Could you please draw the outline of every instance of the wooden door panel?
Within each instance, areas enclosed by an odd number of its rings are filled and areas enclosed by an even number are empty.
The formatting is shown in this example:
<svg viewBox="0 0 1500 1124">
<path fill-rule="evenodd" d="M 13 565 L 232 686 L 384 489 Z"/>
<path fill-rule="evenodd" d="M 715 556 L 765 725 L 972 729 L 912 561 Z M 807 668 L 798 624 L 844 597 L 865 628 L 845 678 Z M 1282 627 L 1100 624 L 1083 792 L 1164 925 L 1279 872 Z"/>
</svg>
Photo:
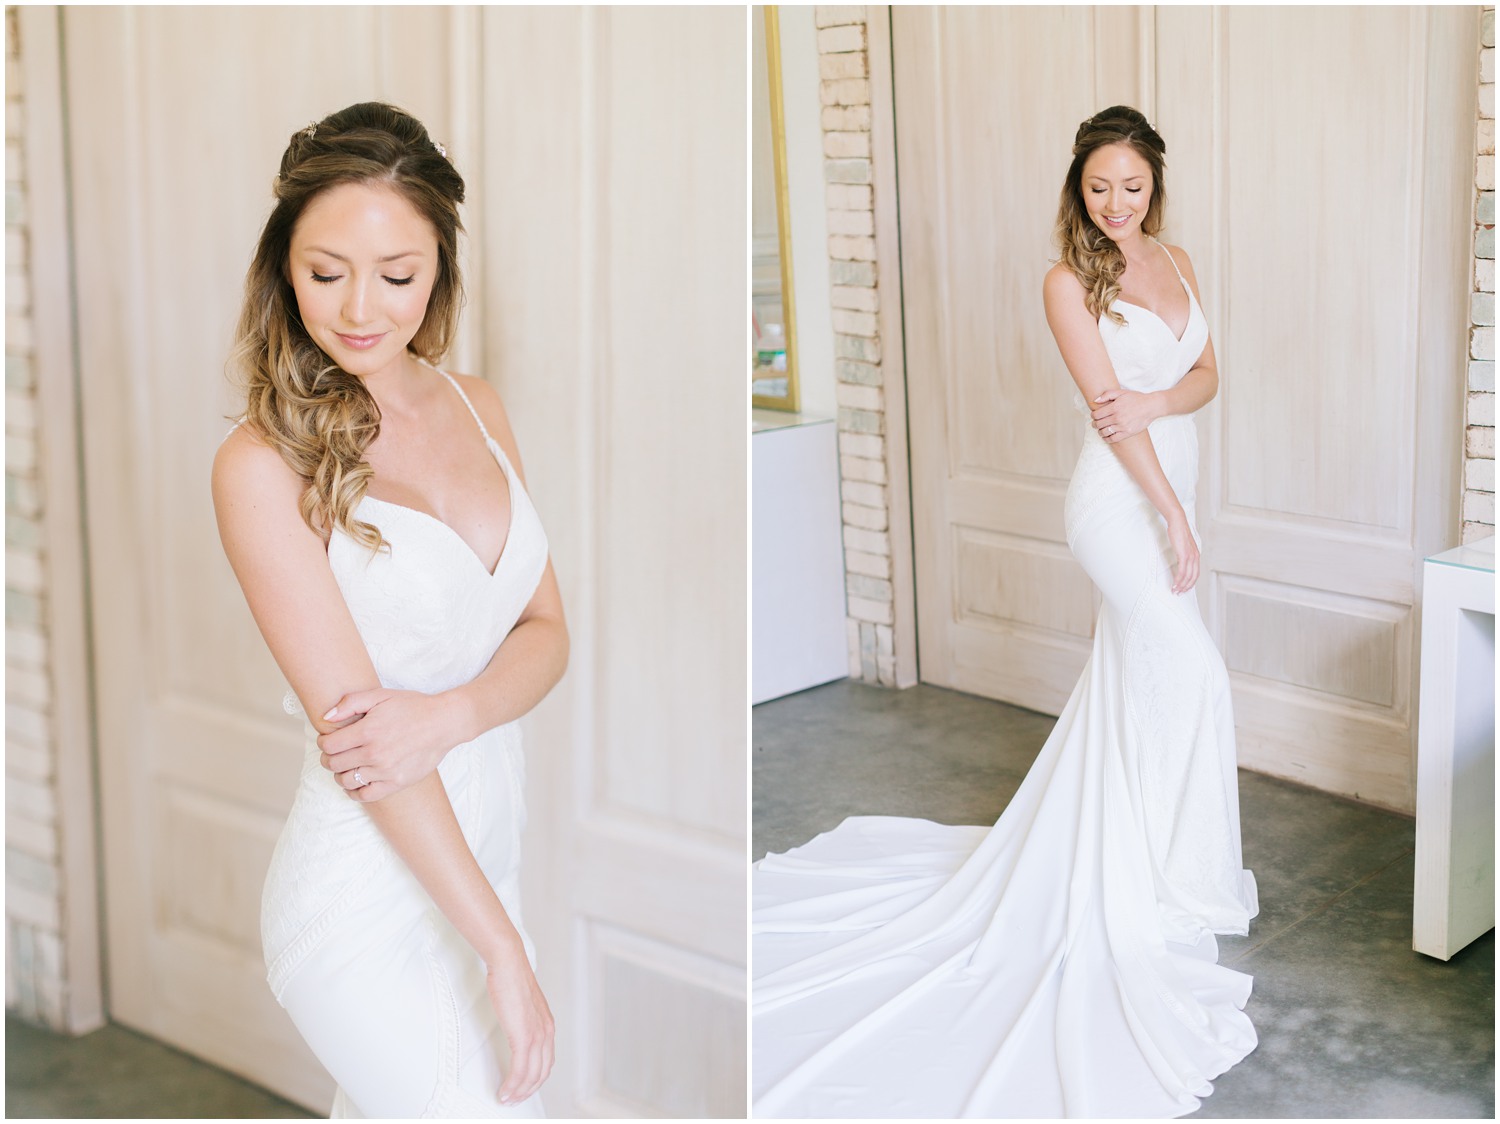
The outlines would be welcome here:
<svg viewBox="0 0 1500 1124">
<path fill-rule="evenodd" d="M 1421 160 L 1425 15 L 1408 8 L 1230 9 L 1218 15 L 1221 58 L 1215 73 L 1202 75 L 1218 109 L 1212 132 L 1221 166 L 1220 221 L 1224 223 L 1224 290 L 1233 300 L 1214 324 L 1226 375 L 1221 402 L 1222 507 L 1227 510 L 1304 516 L 1326 530 L 1385 529 L 1407 539 L 1411 520 L 1413 369 L 1417 300 L 1420 178 L 1404 172 Z M 1163 96 L 1164 125 L 1193 110 Z M 1357 231 L 1359 266 L 1350 261 L 1350 234 Z M 1329 43 L 1339 43 L 1342 62 L 1329 63 Z M 1189 192 L 1213 187 L 1188 182 Z M 1205 40 L 1193 57 L 1214 45 Z"/>
<path fill-rule="evenodd" d="M 1465 297 L 1472 96 L 1449 77 L 1473 45 L 1477 26 L 1462 9 L 1230 8 L 1161 10 L 1157 54 L 1180 63 L 1158 69 L 1162 132 L 1196 141 L 1175 163 L 1169 150 L 1174 199 L 1170 233 L 1208 262 L 1199 272 L 1221 372 L 1220 396 L 1198 418 L 1204 452 L 1197 510 L 1204 541 L 1206 609 L 1234 685 L 1241 764 L 1405 811 L 1412 810 L 1419 558 L 1456 540 L 1458 436 Z"/>
<path fill-rule="evenodd" d="M 528 763 L 537 804 L 523 875 L 542 983 L 559 1018 L 559 1059 L 546 1099 L 550 1113 L 589 1116 L 740 1116 L 745 1111 L 745 862 L 746 596 L 745 481 L 748 427 L 728 422 L 745 417 L 740 369 L 749 275 L 745 241 L 745 17 L 737 9 L 491 8 L 484 13 L 486 177 L 485 361 L 507 402 L 550 539 L 572 631 L 571 671 L 527 723 Z M 552 100 L 548 115 L 534 111 L 538 89 Z"/>
</svg>

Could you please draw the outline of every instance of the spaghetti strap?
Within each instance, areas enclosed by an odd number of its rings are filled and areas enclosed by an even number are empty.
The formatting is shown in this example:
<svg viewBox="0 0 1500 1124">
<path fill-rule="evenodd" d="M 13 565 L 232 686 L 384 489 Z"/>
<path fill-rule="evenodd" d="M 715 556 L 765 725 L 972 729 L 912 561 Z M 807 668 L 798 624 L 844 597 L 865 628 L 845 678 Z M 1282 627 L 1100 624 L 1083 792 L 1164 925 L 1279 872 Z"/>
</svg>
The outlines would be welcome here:
<svg viewBox="0 0 1500 1124">
<path fill-rule="evenodd" d="M 463 401 L 479 428 L 488 445 L 493 443 L 493 439 L 470 400 L 456 380 L 446 372 L 428 363 L 427 365 L 440 374 L 450 383 Z"/>
<path fill-rule="evenodd" d="M 1164 251 L 1173 265 L 1179 279 L 1185 284 L 1185 279 L 1176 264 L 1175 260 L 1164 244 L 1158 241 L 1157 243 Z"/>
</svg>

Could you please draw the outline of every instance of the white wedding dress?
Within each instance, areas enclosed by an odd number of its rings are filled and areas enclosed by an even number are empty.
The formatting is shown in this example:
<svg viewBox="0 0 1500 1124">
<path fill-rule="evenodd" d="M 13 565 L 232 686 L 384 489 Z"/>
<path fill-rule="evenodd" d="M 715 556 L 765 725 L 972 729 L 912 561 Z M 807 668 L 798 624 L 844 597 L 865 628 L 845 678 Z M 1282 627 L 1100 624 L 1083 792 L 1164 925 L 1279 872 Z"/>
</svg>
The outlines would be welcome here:
<svg viewBox="0 0 1500 1124">
<path fill-rule="evenodd" d="M 1094 428 L 1085 423 L 1083 447 L 1067 494 L 1065 518 L 1069 548 L 1104 594 L 1090 658 L 1058 721 L 1020 788 L 993 828 L 945 826 L 919 819 L 853 817 L 801 847 L 760 860 L 753 875 L 753 1114 L 765 1117 L 1168 1117 L 1192 1112 L 1220 1074 L 1256 1047 L 1255 1031 L 1244 1011 L 1252 979 L 1218 964 L 1214 933 L 1245 934 L 1258 906 L 1253 875 L 1242 868 L 1234 731 L 1227 673 L 1200 617 L 1195 595 L 1170 593 L 1173 558 L 1162 519 Z M 1191 367 L 1208 340 L 1205 318 L 1189 288 L 1189 319 L 1181 340 L 1151 311 L 1117 300 L 1124 327 L 1100 317 L 1100 330 L 1121 387 L 1148 392 L 1174 385 Z M 1190 415 L 1153 421 L 1149 430 L 1162 470 L 1193 520 L 1198 438 Z"/>
<path fill-rule="evenodd" d="M 543 1115 L 539 1095 L 508 1107 L 497 1100 L 506 1045 L 487 996 L 485 964 L 435 905 L 365 812 L 320 764 L 314 729 L 305 727 L 305 757 L 292 811 L 277 844 L 263 892 L 261 928 L 270 986 L 317 1057 L 338 1083 L 333 1117 L 534 1117 Z M 444 374 L 463 399 L 508 482 L 512 511 L 509 532 L 493 574 L 454 530 L 428 514 L 366 495 L 355 509 L 358 519 L 378 525 L 391 550 L 374 554 L 339 530 L 328 543 L 328 561 L 384 687 L 435 693 L 469 682 L 484 669 L 532 597 L 547 565 L 546 536 L 519 478 L 455 381 Z M 518 879 L 520 837 L 524 822 L 523 759 L 518 727 L 512 722 L 448 751 L 438 770 L 466 840 L 535 961 L 521 918 Z"/>
</svg>

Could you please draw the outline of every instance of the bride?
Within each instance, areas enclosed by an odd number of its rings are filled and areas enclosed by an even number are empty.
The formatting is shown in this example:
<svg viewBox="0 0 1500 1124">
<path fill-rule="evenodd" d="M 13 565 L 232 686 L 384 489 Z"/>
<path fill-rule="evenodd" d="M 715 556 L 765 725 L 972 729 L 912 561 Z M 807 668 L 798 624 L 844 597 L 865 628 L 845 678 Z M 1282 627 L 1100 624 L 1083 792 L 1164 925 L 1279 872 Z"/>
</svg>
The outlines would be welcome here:
<svg viewBox="0 0 1500 1124">
<path fill-rule="evenodd" d="M 949 827 L 922 820 L 855 816 L 800 848 L 760 860 L 753 878 L 755 1116 L 1013 1117 L 1176 1116 L 1194 1111 L 1220 1075 L 1256 1047 L 1256 1035 L 1245 1013 L 1251 977 L 1218 965 L 1215 933 L 1244 934 L 1257 910 L 1256 883 L 1241 858 L 1234 731 L 1227 671 L 1201 620 L 1193 592 L 1200 561 L 1194 514 L 1198 443 L 1192 415 L 1217 392 L 1215 357 L 1187 254 L 1157 241 L 1165 202 L 1164 143 L 1142 114 L 1118 105 L 1081 123 L 1055 224 L 1062 256 L 1043 281 L 1047 318 L 1077 389 L 1074 404 L 1090 417 L 1063 513 L 1069 547 L 1104 595 L 1090 657 L 1056 725 L 1016 795 L 993 828 Z"/>
<path fill-rule="evenodd" d="M 464 181 L 419 121 L 388 105 L 362 102 L 295 133 L 282 157 L 273 207 L 250 265 L 235 357 L 248 390 L 245 416 L 222 444 L 213 468 L 213 495 L 223 545 L 261 632 L 309 718 L 302 777 L 264 887 L 261 926 L 271 988 L 338 1087 L 333 1116 L 536 1116 L 553 1057 L 553 1019 L 535 976 L 517 897 L 523 766 L 516 720 L 537 704 L 564 672 L 568 642 L 558 587 L 501 401 L 485 381 L 436 369 L 453 336 L 462 299 L 457 250 Z"/>
</svg>

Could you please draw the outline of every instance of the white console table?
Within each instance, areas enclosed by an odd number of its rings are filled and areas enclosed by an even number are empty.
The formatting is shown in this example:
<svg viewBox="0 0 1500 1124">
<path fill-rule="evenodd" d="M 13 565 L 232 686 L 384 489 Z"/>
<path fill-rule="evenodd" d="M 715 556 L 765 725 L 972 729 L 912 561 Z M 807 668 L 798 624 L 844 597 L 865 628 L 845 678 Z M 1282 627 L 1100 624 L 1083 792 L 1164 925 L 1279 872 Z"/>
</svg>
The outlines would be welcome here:
<svg viewBox="0 0 1500 1124">
<path fill-rule="evenodd" d="M 1429 557 L 1424 561 L 1418 744 L 1413 949 L 1445 961 L 1495 925 L 1495 609 L 1494 536 Z"/>
<path fill-rule="evenodd" d="M 849 675 L 846 626 L 840 485 L 836 425 L 833 419 L 755 410 L 752 417 L 752 703 L 759 703 Z"/>
</svg>

